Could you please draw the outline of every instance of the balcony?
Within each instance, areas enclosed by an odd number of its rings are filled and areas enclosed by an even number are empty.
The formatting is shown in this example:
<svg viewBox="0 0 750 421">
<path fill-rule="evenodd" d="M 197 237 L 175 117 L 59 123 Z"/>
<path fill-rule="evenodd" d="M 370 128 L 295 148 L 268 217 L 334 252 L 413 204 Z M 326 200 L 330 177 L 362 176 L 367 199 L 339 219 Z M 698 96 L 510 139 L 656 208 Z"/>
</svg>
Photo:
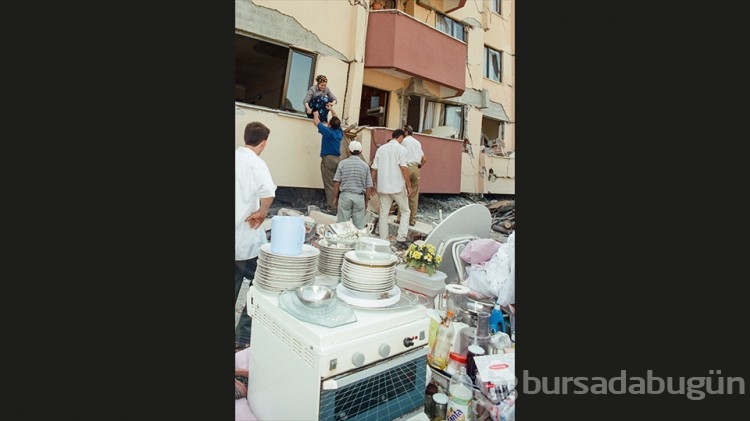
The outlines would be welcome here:
<svg viewBox="0 0 750 421">
<path fill-rule="evenodd" d="M 403 79 L 414 77 L 434 82 L 445 88 L 444 97 L 461 96 L 465 89 L 467 46 L 464 42 L 458 40 L 397 10 L 383 10 L 369 12 L 365 52 L 364 68 L 375 69 Z"/>
</svg>

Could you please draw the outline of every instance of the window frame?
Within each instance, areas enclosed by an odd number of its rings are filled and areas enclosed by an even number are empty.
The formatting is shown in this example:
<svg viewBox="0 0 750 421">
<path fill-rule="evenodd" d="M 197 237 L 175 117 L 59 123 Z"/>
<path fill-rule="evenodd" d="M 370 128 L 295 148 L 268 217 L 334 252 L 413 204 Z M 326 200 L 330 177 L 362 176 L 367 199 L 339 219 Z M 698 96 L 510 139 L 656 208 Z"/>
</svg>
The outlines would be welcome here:
<svg viewBox="0 0 750 421">
<path fill-rule="evenodd" d="M 499 83 L 503 83 L 503 70 L 502 72 L 503 63 L 502 56 L 503 52 L 500 50 L 496 50 L 492 48 L 485 45 L 484 48 L 484 55 L 483 74 L 484 78 L 489 79 L 495 81 Z M 497 66 L 497 80 L 494 76 L 495 72 L 491 72 L 491 65 L 493 57 L 497 57 L 498 61 Z"/>
<path fill-rule="evenodd" d="M 466 25 L 454 19 L 449 16 L 442 13 L 436 12 L 436 23 L 435 28 L 441 32 L 463 42 L 467 42 L 467 36 Z M 441 18 L 444 19 L 445 23 L 448 27 L 447 29 L 451 31 L 446 33 L 446 30 L 441 29 Z M 459 37 L 455 36 L 454 33 L 456 28 L 460 28 L 461 32 L 461 36 Z"/>
<path fill-rule="evenodd" d="M 489 4 L 489 7 L 491 11 L 496 13 L 500 15 L 502 15 L 502 0 L 491 0 Z"/>
<path fill-rule="evenodd" d="M 256 37 L 240 32 L 235 32 L 235 37 L 247 38 L 252 45 L 261 45 L 266 44 L 270 47 L 279 47 L 285 49 L 287 54 L 282 67 L 268 69 L 268 62 L 264 62 L 260 54 L 256 52 L 249 52 L 241 58 L 247 60 L 253 65 L 265 69 L 269 72 L 284 72 L 283 79 L 278 85 L 280 90 L 278 100 L 275 104 L 271 103 L 255 103 L 253 99 L 249 101 L 246 93 L 241 101 L 235 94 L 235 102 L 240 104 L 264 107 L 275 110 L 305 115 L 302 101 L 309 88 L 313 84 L 318 55 L 314 53 L 290 46 Z M 241 86 L 243 93 L 248 85 L 246 81 L 251 75 L 239 79 L 236 72 L 235 77 L 236 90 Z M 309 63 L 300 68 L 296 66 L 296 57 L 309 59 Z M 269 91 L 257 93 L 253 95 L 251 90 L 251 99 L 256 97 L 260 98 Z M 235 67 L 237 67 L 241 52 L 236 52 Z M 297 75 L 300 70 L 308 74 Z M 290 89 L 295 89 L 294 93 L 290 97 Z M 243 84 L 236 83 L 243 82 Z"/>
<path fill-rule="evenodd" d="M 464 124 L 466 109 L 464 104 L 440 101 L 433 98 L 423 96 L 416 94 L 408 94 L 407 116 L 407 120 L 414 126 L 415 132 L 421 133 L 435 127 L 446 125 L 446 118 L 451 109 L 459 108 L 461 112 L 460 111 L 459 127 L 457 128 L 456 139 L 463 139 L 465 129 Z M 430 125 L 430 127 L 426 127 L 427 114 L 431 103 L 436 104 L 432 107 L 439 107 L 439 117 L 437 121 Z M 418 111 L 418 120 L 415 126 L 413 121 L 415 117 L 413 111 Z M 411 103 L 414 101 L 418 102 L 419 110 L 411 110 L 412 107 L 417 107 Z M 408 116 L 414 116 L 411 118 Z"/>
</svg>

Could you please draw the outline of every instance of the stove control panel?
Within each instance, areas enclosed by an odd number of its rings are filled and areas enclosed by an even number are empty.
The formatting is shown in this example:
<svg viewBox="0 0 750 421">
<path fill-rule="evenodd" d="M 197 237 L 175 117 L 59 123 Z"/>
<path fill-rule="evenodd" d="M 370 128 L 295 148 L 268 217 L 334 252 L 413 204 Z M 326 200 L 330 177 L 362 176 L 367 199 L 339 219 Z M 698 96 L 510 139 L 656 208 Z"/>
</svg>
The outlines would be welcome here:
<svg viewBox="0 0 750 421">
<path fill-rule="evenodd" d="M 402 353 L 427 345 L 430 319 L 426 317 L 425 318 L 381 332 L 374 333 L 370 336 L 361 337 L 343 344 L 336 345 L 324 350 L 320 366 L 321 370 L 320 374 L 323 379 L 355 369 L 359 369 L 386 359 L 393 358 Z"/>
</svg>

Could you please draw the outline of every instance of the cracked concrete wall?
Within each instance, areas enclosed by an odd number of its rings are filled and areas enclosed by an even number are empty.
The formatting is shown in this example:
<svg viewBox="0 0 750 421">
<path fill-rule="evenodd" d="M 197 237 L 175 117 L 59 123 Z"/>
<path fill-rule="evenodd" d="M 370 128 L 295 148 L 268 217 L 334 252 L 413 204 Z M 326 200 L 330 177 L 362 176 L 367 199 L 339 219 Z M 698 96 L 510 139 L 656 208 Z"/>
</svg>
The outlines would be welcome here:
<svg viewBox="0 0 750 421">
<path fill-rule="evenodd" d="M 355 32 L 351 24 L 353 20 L 349 14 L 345 13 L 348 8 L 352 13 L 357 6 L 342 8 L 342 1 L 325 1 L 243 0 L 235 0 L 235 24 L 236 28 L 272 41 L 285 43 L 290 46 L 294 46 L 347 62 L 353 57 L 354 46 L 349 35 Z"/>
</svg>

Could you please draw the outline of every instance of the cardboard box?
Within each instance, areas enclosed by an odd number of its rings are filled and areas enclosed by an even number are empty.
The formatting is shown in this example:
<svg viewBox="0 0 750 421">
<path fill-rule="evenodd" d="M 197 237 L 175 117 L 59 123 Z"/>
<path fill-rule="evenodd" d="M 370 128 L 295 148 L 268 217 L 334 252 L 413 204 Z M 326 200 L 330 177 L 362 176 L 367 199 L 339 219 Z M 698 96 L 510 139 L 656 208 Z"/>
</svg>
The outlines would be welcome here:
<svg viewBox="0 0 750 421">
<path fill-rule="evenodd" d="M 493 354 L 489 355 L 475 356 L 474 359 L 478 373 L 484 383 L 490 382 L 496 385 L 506 385 L 515 387 L 516 382 L 515 371 L 515 353 L 508 353 L 506 354 Z"/>
</svg>

